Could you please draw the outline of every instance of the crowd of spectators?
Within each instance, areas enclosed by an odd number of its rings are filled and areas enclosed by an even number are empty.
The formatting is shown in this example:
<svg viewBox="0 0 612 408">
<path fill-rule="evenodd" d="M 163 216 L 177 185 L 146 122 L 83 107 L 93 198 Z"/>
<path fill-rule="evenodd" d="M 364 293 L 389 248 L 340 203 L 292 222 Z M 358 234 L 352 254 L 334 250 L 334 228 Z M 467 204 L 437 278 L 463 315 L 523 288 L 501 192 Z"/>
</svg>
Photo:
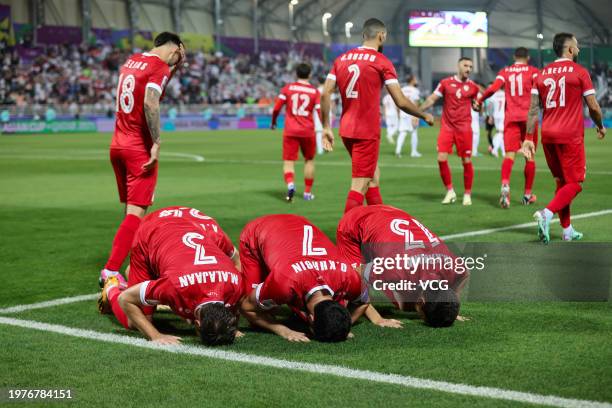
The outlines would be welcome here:
<svg viewBox="0 0 612 408">
<path fill-rule="evenodd" d="M 115 104 L 115 91 L 120 66 L 130 54 L 109 45 L 89 46 L 49 46 L 30 61 L 23 60 L 15 49 L 0 49 L 2 68 L 0 75 L 0 105 L 12 105 L 20 108 L 49 105 L 63 112 L 68 112 L 77 116 L 82 106 L 93 106 L 95 112 L 105 112 L 111 115 Z M 304 59 L 313 65 L 313 81 L 326 72 L 323 61 L 317 58 L 305 57 L 294 52 L 273 54 L 264 51 L 255 56 L 245 55 L 226 56 L 197 51 L 189 53 L 178 73 L 168 84 L 164 103 L 170 105 L 193 104 L 256 104 L 262 106 L 270 105 L 281 86 L 294 79 L 293 66 Z"/>
</svg>

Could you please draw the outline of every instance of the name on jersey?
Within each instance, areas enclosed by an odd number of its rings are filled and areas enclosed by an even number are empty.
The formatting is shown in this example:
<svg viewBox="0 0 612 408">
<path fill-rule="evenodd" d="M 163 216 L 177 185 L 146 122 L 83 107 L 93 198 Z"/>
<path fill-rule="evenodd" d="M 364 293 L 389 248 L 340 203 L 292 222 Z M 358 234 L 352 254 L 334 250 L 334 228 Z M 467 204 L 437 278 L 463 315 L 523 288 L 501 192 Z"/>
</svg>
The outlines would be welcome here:
<svg viewBox="0 0 612 408">
<path fill-rule="evenodd" d="M 331 270 L 337 270 L 338 268 L 343 272 L 347 272 L 347 264 L 331 260 L 326 260 L 316 261 L 307 260 L 303 261 L 296 262 L 291 265 L 294 272 L 299 273 L 308 270 L 324 271 Z"/>
<path fill-rule="evenodd" d="M 130 59 L 129 58 L 123 66 L 130 69 L 140 69 L 141 71 L 146 69 L 147 65 L 147 63 L 142 61 L 135 61 Z"/>
<path fill-rule="evenodd" d="M 304 92 L 313 94 L 317 91 L 313 88 L 308 87 L 304 86 L 296 85 L 290 85 L 289 88 L 290 91 Z"/>
<path fill-rule="evenodd" d="M 543 75 L 558 74 L 565 73 L 570 73 L 574 72 L 574 67 L 565 65 L 566 66 L 553 67 L 545 68 L 541 71 Z"/>
<path fill-rule="evenodd" d="M 211 283 L 230 282 L 233 284 L 238 285 L 239 280 L 238 276 L 234 273 L 226 271 L 209 271 L 205 272 L 196 272 L 184 275 L 179 277 L 180 288 L 191 286 L 196 284 Z"/>
<path fill-rule="evenodd" d="M 529 66 L 527 65 L 520 65 L 516 66 L 513 66 L 507 67 L 506 66 L 505 71 L 510 72 L 525 72 L 529 70 Z"/>
<path fill-rule="evenodd" d="M 346 54 L 343 54 L 341 58 L 340 59 L 341 61 L 358 60 L 362 60 L 367 61 L 374 62 L 376 58 L 376 55 L 367 53 L 350 53 Z"/>
</svg>

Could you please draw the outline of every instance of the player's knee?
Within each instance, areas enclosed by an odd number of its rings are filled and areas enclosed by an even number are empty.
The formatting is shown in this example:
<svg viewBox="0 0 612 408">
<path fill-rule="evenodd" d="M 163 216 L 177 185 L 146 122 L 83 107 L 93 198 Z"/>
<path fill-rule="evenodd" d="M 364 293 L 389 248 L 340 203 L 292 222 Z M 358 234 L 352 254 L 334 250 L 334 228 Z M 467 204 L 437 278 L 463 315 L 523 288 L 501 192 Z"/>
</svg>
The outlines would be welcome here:
<svg viewBox="0 0 612 408">
<path fill-rule="evenodd" d="M 515 152 L 506 152 L 505 157 L 507 159 L 514 160 L 515 158 Z"/>
<path fill-rule="evenodd" d="M 447 161 L 448 157 L 448 154 L 446 153 L 438 153 L 437 159 L 440 163 L 441 162 Z"/>
<path fill-rule="evenodd" d="M 200 338 L 202 343 L 209 346 L 226 345 L 234 343 L 237 330 L 237 316 L 231 312 L 231 310 L 221 303 L 208 303 L 200 308 L 200 317 L 199 324 Z"/>
<path fill-rule="evenodd" d="M 452 325 L 458 316 L 460 303 L 455 291 L 451 289 L 441 290 L 430 290 L 423 292 L 424 299 L 424 303 L 421 308 L 424 321 L 429 326 L 438 328 L 441 327 L 448 327 Z"/>
<path fill-rule="evenodd" d="M 347 309 L 337 302 L 330 300 L 325 300 L 318 303 L 314 309 L 314 320 L 312 326 L 315 338 L 319 341 L 326 342 L 338 342 L 346 340 L 351 328 L 351 316 Z"/>
<path fill-rule="evenodd" d="M 144 217 L 148 208 L 148 206 L 142 206 L 131 204 L 127 204 L 126 209 L 126 215 L 134 215 L 140 218 Z"/>
</svg>

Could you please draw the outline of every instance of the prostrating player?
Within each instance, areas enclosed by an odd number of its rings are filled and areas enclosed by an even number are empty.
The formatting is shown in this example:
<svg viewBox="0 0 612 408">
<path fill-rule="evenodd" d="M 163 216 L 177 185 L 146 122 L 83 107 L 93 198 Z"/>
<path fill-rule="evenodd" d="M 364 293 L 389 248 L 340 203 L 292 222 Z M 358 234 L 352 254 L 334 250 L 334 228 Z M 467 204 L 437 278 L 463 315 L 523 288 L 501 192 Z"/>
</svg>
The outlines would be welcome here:
<svg viewBox="0 0 612 408">
<path fill-rule="evenodd" d="M 394 135 L 398 132 L 399 118 L 398 109 L 390 94 L 386 93 L 382 100 L 383 108 L 385 116 L 386 134 L 387 141 L 391 144 L 395 143 Z"/>
<path fill-rule="evenodd" d="M 368 306 L 361 304 L 361 281 L 357 272 L 340 257 L 336 248 L 325 234 L 302 216 L 288 215 L 269 215 L 255 219 L 246 225 L 240 237 L 240 255 L 246 295 L 241 305 L 241 311 L 251 324 L 270 331 L 290 341 L 309 342 L 307 334 L 291 330 L 277 321 L 272 312 L 275 307 L 286 304 L 302 319 L 310 325 L 315 339 L 328 342 L 344 341 L 349 334 L 352 322 L 356 321 Z M 351 316 L 346 307 L 354 308 Z"/>
<path fill-rule="evenodd" d="M 461 57 L 458 62 L 457 74 L 441 80 L 435 90 L 419 108 L 425 110 L 433 106 L 438 99 L 444 98 L 440 132 L 438 137 L 437 148 L 438 153 L 437 158 L 441 179 L 448 190 L 441 204 L 450 204 L 456 202 L 456 194 L 453 187 L 451 173 L 448 163 L 448 155 L 452 153 L 454 144 L 458 155 L 462 160 L 464 172 L 464 190 L 463 205 L 472 205 L 471 195 L 474 173 L 471 157 L 473 140 L 472 124 L 472 101 L 479 95 L 479 86 L 468 78 L 473 69 L 473 61 L 467 57 Z"/>
<path fill-rule="evenodd" d="M 233 342 L 237 329 L 237 313 L 233 309 L 242 296 L 243 283 L 239 267 L 239 257 L 231 241 L 214 219 L 193 208 L 183 207 L 169 207 L 154 212 L 144 218 L 136 235 L 131 253 L 127 290 L 123 290 L 116 275 L 110 276 L 106 281 L 98 302 L 100 313 L 113 313 L 124 327 L 137 329 L 149 339 L 164 344 L 176 344 L 181 341 L 178 337 L 161 334 L 151 323 L 154 306 L 160 304 L 170 306 L 174 313 L 195 324 L 203 343 L 209 345 L 228 344 Z"/>
<path fill-rule="evenodd" d="M 411 281 L 416 284 L 413 290 L 398 291 L 385 289 L 385 293 L 400 310 L 416 310 L 428 325 L 435 327 L 451 326 L 459 314 L 459 292 L 467 280 L 468 272 L 438 266 L 443 264 L 442 259 L 455 258 L 451 252 L 438 237 L 420 222 L 402 210 L 386 205 L 378 205 L 358 208 L 344 215 L 339 224 L 337 232 L 337 244 L 340 254 L 354 265 L 358 265 L 365 281 L 371 284 L 377 279 L 387 283 Z M 432 262 L 431 267 L 412 265 L 413 270 L 399 269 L 395 266 L 382 272 L 376 270 L 371 266 L 375 259 L 394 259 L 405 254 L 412 259 L 420 258 L 421 260 L 439 258 L 439 263 Z M 371 307 L 364 312 L 369 319 L 379 319 L 380 315 Z M 418 282 L 439 282 L 435 285 L 429 284 L 425 290 L 418 286 Z"/>
<path fill-rule="evenodd" d="M 504 126 L 505 94 L 503 90 L 499 90 L 490 98 L 485 101 L 485 112 L 487 113 L 487 117 L 491 120 L 496 132 L 492 140 L 492 148 L 489 150 L 492 155 L 497 158 L 501 151 L 502 157 L 505 155 L 504 138 Z"/>
<path fill-rule="evenodd" d="M 543 109 L 542 132 L 542 144 L 548 166 L 557 184 L 556 195 L 544 209 L 534 213 L 534 217 L 538 223 L 538 234 L 541 241 L 547 244 L 550 240 L 550 223 L 554 214 L 558 213 L 563 231 L 562 236 L 565 241 L 580 240 L 584 235 L 572 228 L 570 217 L 570 205 L 577 194 L 581 192 L 586 173 L 586 162 L 584 146 L 584 123 L 582 99 L 584 98 L 588 107 L 590 116 L 596 126 L 599 139 L 604 139 L 606 132 L 602 120 L 602 112 L 595 97 L 595 93 L 590 76 L 585 68 L 576 63 L 579 52 L 577 40 L 573 34 L 565 33 L 557 33 L 553 41 L 553 48 L 559 59 L 542 69 L 533 88 L 527 124 L 527 136 L 523 146 L 523 152 L 528 160 L 533 159 L 535 152 L 535 135 L 540 105 Z"/>
<path fill-rule="evenodd" d="M 501 189 L 500 204 L 502 208 L 508 208 L 510 204 L 510 178 L 516 154 L 521 149 L 521 145 L 526 136 L 526 123 L 531 90 L 534 85 L 538 75 L 538 69 L 529 65 L 529 54 L 527 48 L 519 47 L 514 52 L 514 64 L 500 70 L 493 84 L 487 88 L 477 102 L 480 103 L 498 92 L 503 86 L 505 95 L 505 106 L 503 130 L 505 153 L 501 173 Z M 536 169 L 534 157 L 526 161 L 524 169 L 525 183 L 524 192 L 522 200 L 523 204 L 528 205 L 536 202 L 536 197 L 532 192 Z M 534 133 L 534 146 L 537 146 L 537 124 Z M 500 130 L 496 122 L 496 130 Z"/>
<path fill-rule="evenodd" d="M 317 149 L 317 154 L 323 154 L 324 152 L 322 139 L 323 129 L 320 113 L 315 112 L 314 117 L 316 139 Z M 335 106 L 337 98 L 337 96 L 334 92 L 331 97 L 329 114 L 330 116 L 330 123 L 334 124 L 333 123 L 333 114 L 335 110 Z M 325 77 L 322 76 L 318 78 L 318 84 L 317 89 L 321 95 L 322 91 L 323 92 Z"/>
<path fill-rule="evenodd" d="M 419 122 L 419 119 L 403 112 L 400 113 L 399 132 L 395 153 L 398 158 L 401 157 L 402 148 L 406 138 L 407 132 L 411 132 L 411 157 L 416 158 L 421 157 L 421 155 L 418 151 L 418 135 L 417 131 Z M 411 101 L 415 104 L 417 104 L 420 98 L 420 92 L 418 88 L 417 89 L 418 83 L 416 76 L 409 74 L 406 86 L 402 87 L 403 94 Z"/>
<path fill-rule="evenodd" d="M 301 150 L 304 160 L 304 179 L 305 187 L 303 195 L 304 200 L 310 201 L 315 198 L 311 191 L 314 180 L 314 174 L 315 170 L 314 159 L 316 152 L 316 142 L 313 115 L 319 115 L 320 105 L 320 92 L 309 83 L 311 67 L 308 63 L 299 63 L 296 68 L 297 81 L 286 85 L 281 90 L 277 98 L 273 111 L 271 128 L 275 130 L 277 118 L 283 105 L 287 104 L 283 137 L 283 166 L 284 178 L 287 185 L 286 201 L 292 202 L 295 191 L 294 177 L 295 173 L 295 162 L 298 158 L 298 151 Z"/>
<path fill-rule="evenodd" d="M 352 159 L 352 181 L 344 211 L 363 205 L 364 197 L 369 205 L 383 203 L 379 188 L 378 156 L 380 143 L 380 90 L 384 84 L 399 109 L 409 114 L 423 119 L 432 126 L 433 118 L 430 114 L 424 113 L 408 99 L 402 93 L 393 64 L 381 52 L 388 33 L 383 22 L 374 18 L 366 20 L 363 27 L 363 45 L 347 52 L 336 58 L 325 83 L 321 99 L 321 103 L 324 132 L 323 136 L 324 148 L 329 151 L 333 150 L 334 138 L 327 112 L 329 107 L 331 95 L 338 84 L 342 100 L 342 113 L 339 133 Z"/>
<path fill-rule="evenodd" d="M 134 54 L 121 66 L 117 90 L 115 130 L 110 147 L 110 158 L 116 178 L 120 201 L 126 205 L 125 216 L 115 235 L 108 260 L 100 275 L 100 285 L 108 276 L 115 275 L 122 279 L 118 272 L 130 249 L 135 234 L 148 207 L 152 205 L 157 177 L 160 146 L 160 102 L 166 85 L 184 57 L 184 46 L 178 35 L 163 31 L 154 40 L 154 48 L 148 52 Z"/>
</svg>

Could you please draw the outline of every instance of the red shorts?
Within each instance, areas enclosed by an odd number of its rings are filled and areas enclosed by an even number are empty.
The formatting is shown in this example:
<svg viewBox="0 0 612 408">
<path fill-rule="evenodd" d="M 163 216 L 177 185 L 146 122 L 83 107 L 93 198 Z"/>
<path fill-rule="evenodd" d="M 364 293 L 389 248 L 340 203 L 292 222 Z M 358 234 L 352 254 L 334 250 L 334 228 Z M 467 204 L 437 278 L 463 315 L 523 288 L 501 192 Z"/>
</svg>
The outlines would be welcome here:
<svg viewBox="0 0 612 408">
<path fill-rule="evenodd" d="M 290 161 L 294 161 L 298 160 L 298 151 L 300 149 L 305 160 L 311 160 L 314 158 L 316 150 L 316 139 L 313 137 L 305 137 L 283 136 L 283 160 Z"/>
<path fill-rule="evenodd" d="M 470 157 L 472 152 L 473 138 L 473 133 L 471 127 L 459 130 L 446 127 L 441 127 L 437 143 L 437 151 L 440 153 L 446 153 L 453 154 L 453 145 L 457 146 L 456 147 L 458 157 Z"/>
<path fill-rule="evenodd" d="M 347 138 L 343 137 L 342 140 L 352 160 L 352 178 L 373 178 L 376 170 L 379 154 L 380 139 L 361 139 Z"/>
<path fill-rule="evenodd" d="M 520 150 L 525 139 L 526 135 L 526 121 L 513 121 L 511 122 L 506 122 L 504 125 L 504 145 L 505 151 L 510 152 L 516 152 Z M 537 135 L 538 129 L 538 124 L 536 123 L 535 131 L 534 136 L 534 142 L 537 148 L 538 139 Z"/>
<path fill-rule="evenodd" d="M 158 170 L 158 166 L 149 171 L 143 171 L 142 166 L 149 160 L 150 155 L 146 152 L 132 150 L 118 149 L 110 148 L 110 158 L 115 173 L 120 200 L 120 202 L 134 205 L 147 207 L 152 205 L 157 178 Z"/>
<path fill-rule="evenodd" d="M 586 163 L 584 145 L 583 143 L 571 144 L 551 144 L 543 143 L 542 145 L 547 163 L 550 170 L 554 177 L 561 179 L 568 183 L 576 182 L 579 183 L 584 181 L 586 173 Z"/>
</svg>

